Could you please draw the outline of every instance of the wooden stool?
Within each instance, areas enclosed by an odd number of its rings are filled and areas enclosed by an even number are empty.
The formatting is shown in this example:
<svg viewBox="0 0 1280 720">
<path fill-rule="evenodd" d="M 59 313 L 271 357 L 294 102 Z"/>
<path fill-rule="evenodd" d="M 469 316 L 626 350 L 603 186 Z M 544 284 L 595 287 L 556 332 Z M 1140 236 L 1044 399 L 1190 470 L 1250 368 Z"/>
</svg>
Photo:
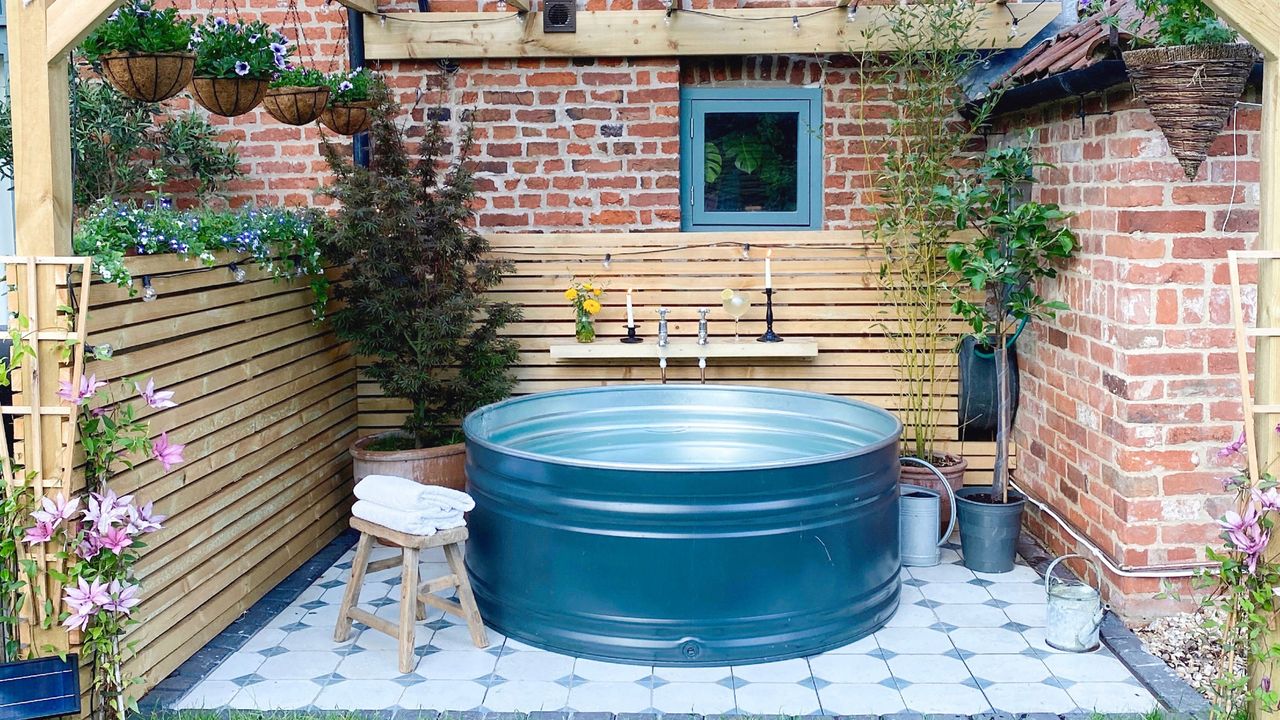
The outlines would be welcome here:
<svg viewBox="0 0 1280 720">
<path fill-rule="evenodd" d="M 474 644 L 481 649 L 488 646 L 487 633 L 476 605 L 463 562 L 461 543 L 468 538 L 466 526 L 441 531 L 429 536 L 408 535 L 358 518 L 352 518 L 349 525 L 361 533 L 352 565 L 350 580 L 337 618 L 335 641 L 341 643 L 347 640 L 354 620 L 399 639 L 399 670 L 403 673 L 412 672 L 414 664 L 415 621 L 425 619 L 426 604 L 461 617 L 465 620 Z M 402 564 L 400 621 L 398 625 L 357 607 L 360 590 L 366 573 L 389 569 Z M 422 550 L 442 546 L 451 574 L 418 584 L 419 556 Z M 369 562 L 374 540 L 402 548 L 401 557 Z M 431 593 L 456 586 L 457 601 L 447 600 Z"/>
</svg>

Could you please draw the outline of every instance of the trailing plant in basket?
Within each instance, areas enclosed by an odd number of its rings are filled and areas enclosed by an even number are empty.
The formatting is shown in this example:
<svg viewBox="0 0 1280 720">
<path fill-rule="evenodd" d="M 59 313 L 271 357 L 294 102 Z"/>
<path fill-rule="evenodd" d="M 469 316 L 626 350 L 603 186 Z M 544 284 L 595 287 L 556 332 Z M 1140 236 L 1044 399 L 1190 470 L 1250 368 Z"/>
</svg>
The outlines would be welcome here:
<svg viewBox="0 0 1280 720">
<path fill-rule="evenodd" d="M 278 72 L 270 83 L 270 87 L 274 88 L 287 87 L 331 87 L 330 79 L 327 74 L 312 68 L 296 66 Z"/>
<path fill-rule="evenodd" d="M 463 127 L 457 141 L 458 153 L 449 159 L 450 143 L 438 118 L 430 122 L 415 161 L 407 153 L 403 130 L 396 122 L 397 105 L 384 88 L 375 93 L 375 118 L 371 129 L 372 161 L 368 168 L 356 166 L 327 139 L 322 150 L 337 179 L 330 191 L 341 206 L 322 236 L 322 245 L 333 264 L 350 268 L 335 292 L 341 307 L 331 318 L 337 337 L 352 344 L 353 353 L 373 359 L 367 372 L 389 396 L 407 399 L 412 408 L 403 426 L 406 443 L 373 446 L 374 450 L 425 448 L 459 441 L 458 421 L 471 410 L 506 397 L 515 383 L 509 368 L 517 360 L 518 344 L 500 334 L 505 325 L 522 317 L 518 306 L 486 296 L 512 269 L 512 263 L 491 257 L 487 240 L 469 226 L 475 190 L 469 158 L 473 147 L 471 127 Z"/>
<path fill-rule="evenodd" d="M 1145 16 L 1156 19 L 1156 35 L 1140 39 L 1154 46 L 1204 45 L 1227 44 L 1238 42 L 1238 34 L 1226 25 L 1202 0 L 1137 0 L 1137 7 Z"/>
<path fill-rule="evenodd" d="M 293 51 L 285 36 L 261 21 L 243 22 L 230 22 L 221 17 L 211 17 L 196 29 L 192 39 L 197 54 L 195 73 L 197 77 L 236 79 L 268 79 L 289 66 L 288 59 Z"/>
<path fill-rule="evenodd" d="M 1007 379 L 1009 368 L 1007 345 L 1017 326 L 1033 319 L 1052 318 L 1056 312 L 1067 308 L 1064 302 L 1046 299 L 1037 292 L 1037 281 L 1057 276 L 1057 264 L 1072 256 L 1076 248 L 1076 236 L 1065 224 L 1071 215 L 1052 204 L 1037 203 L 1021 196 L 1036 167 L 1048 167 L 1035 161 L 1030 147 L 1012 147 L 989 150 L 973 175 L 954 188 L 943 186 L 936 189 L 934 202 L 953 216 L 955 230 L 973 230 L 971 239 L 950 245 L 946 254 L 949 265 L 962 279 L 953 290 L 952 310 L 970 325 L 970 334 L 979 344 L 991 347 L 995 355 L 996 381 L 998 390 L 997 453 L 992 488 L 993 502 L 1006 503 L 1008 498 L 1008 448 L 1012 406 Z"/>
<path fill-rule="evenodd" d="M 81 50 L 89 61 L 96 62 L 104 55 L 117 52 L 156 53 L 185 52 L 190 49 L 193 31 L 193 21 L 179 16 L 177 9 L 173 7 L 157 10 L 150 0 L 135 0 L 124 5 L 111 14 L 106 21 L 94 29 L 82 43 Z"/>
<path fill-rule="evenodd" d="M 366 68 L 362 67 L 347 73 L 333 73 L 327 78 L 332 93 L 331 97 L 332 103 L 339 104 L 362 102 L 372 99 L 376 89 L 380 84 L 376 75 Z"/>
</svg>

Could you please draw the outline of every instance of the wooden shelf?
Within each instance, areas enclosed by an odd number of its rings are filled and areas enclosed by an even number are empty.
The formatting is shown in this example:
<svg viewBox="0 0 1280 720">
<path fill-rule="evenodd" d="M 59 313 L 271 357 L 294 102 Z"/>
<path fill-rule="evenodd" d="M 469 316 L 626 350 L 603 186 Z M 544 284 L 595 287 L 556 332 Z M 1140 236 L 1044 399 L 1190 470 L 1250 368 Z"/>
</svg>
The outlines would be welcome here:
<svg viewBox="0 0 1280 720">
<path fill-rule="evenodd" d="M 751 358 L 815 358 L 819 351 L 817 339 L 810 337 L 789 337 L 778 343 L 758 343 L 754 337 L 743 336 L 740 340 L 713 338 L 706 346 L 699 346 L 694 338 L 673 338 L 665 349 L 668 360 L 696 360 L 701 356 L 711 359 L 718 358 L 746 359 Z M 604 360 L 657 360 L 659 355 L 655 337 L 646 337 L 642 343 L 628 344 L 620 342 L 617 338 L 602 338 L 593 343 L 568 342 L 551 344 L 549 348 L 551 356 L 556 362 L 566 362 Z"/>
</svg>

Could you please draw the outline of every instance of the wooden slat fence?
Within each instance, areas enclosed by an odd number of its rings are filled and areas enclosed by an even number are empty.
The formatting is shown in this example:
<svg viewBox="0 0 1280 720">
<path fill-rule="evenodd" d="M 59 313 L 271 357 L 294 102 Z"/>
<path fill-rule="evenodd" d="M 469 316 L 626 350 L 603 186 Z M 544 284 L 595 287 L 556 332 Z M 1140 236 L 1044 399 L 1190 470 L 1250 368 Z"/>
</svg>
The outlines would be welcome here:
<svg viewBox="0 0 1280 720">
<path fill-rule="evenodd" d="M 156 255 L 130 261 L 135 277 L 150 274 L 159 299 L 148 303 L 112 285 L 94 284 L 88 323 L 90 343 L 113 345 L 115 358 L 87 365 L 99 378 L 154 377 L 158 387 L 175 391 L 179 408 L 145 411 L 154 435 L 166 430 L 171 440 L 185 444 L 185 463 L 166 473 L 157 461 L 148 461 L 113 481 L 112 490 L 155 503 L 157 512 L 169 516 L 163 531 L 152 535 L 137 567 L 146 598 L 135 615 L 141 622 L 128 635 L 138 651 L 130 670 L 155 685 L 346 527 L 351 498 L 350 461 L 346 451 L 358 428 L 354 362 L 325 326 L 312 323 L 312 292 L 305 283 L 278 282 L 252 264 L 245 265 L 249 280 L 238 285 L 226 266 L 229 256 L 207 272 L 192 272 L 196 263 Z"/>
<path fill-rule="evenodd" d="M 707 382 L 774 386 L 856 397 L 895 411 L 899 407 L 897 358 L 886 332 L 892 328 L 879 287 L 877 250 L 858 232 L 815 232 L 496 234 L 489 236 L 495 252 L 516 262 L 516 271 L 493 295 L 524 305 L 524 320 L 508 328 L 521 342 L 517 394 L 594 385 L 660 381 L 656 361 L 553 362 L 548 349 L 551 344 L 573 342 L 573 314 L 561 293 L 573 278 L 603 281 L 609 292 L 598 320 L 598 343 L 616 343 L 625 330 L 625 289 L 632 288 L 637 321 L 647 343 L 655 342 L 658 306 L 670 307 L 670 335 L 696 337 L 698 307 L 710 307 L 711 338 L 733 338 L 733 322 L 720 306 L 720 291 L 726 287 L 746 292 L 754 304 L 741 324 L 743 337 L 756 337 L 764 330 L 763 257 L 772 249 L 776 331 L 783 336 L 816 336 L 820 349 L 817 359 L 708 360 Z M 970 482 L 981 482 L 993 463 L 994 444 L 958 441 L 955 373 L 953 368 L 938 385 L 942 448 L 964 453 L 971 461 Z M 359 386 L 361 434 L 397 427 L 403 417 L 404 403 L 384 396 L 376 383 L 362 376 Z M 696 363 L 671 363 L 668 382 L 697 382 Z"/>
</svg>

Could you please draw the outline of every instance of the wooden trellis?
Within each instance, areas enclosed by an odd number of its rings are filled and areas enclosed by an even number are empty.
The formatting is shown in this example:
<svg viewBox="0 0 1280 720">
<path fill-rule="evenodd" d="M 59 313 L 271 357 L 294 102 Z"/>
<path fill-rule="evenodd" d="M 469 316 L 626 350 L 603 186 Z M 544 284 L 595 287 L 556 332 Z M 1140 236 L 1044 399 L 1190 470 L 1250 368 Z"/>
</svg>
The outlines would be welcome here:
<svg viewBox="0 0 1280 720">
<path fill-rule="evenodd" d="M 4 424 L 0 422 L 0 447 L 8 448 L 12 439 L 13 456 L 0 452 L 0 469 L 6 487 L 12 492 L 24 486 L 37 504 L 43 497 L 71 496 L 80 489 L 74 475 L 77 423 L 74 407 L 57 396 L 60 382 L 78 384 L 84 361 L 84 338 L 91 267 L 89 258 L 66 257 L 0 256 L 0 263 L 6 267 L 6 281 L 11 284 L 11 307 L 17 314 L 18 341 L 30 347 L 35 356 L 20 356 L 12 373 L 15 404 L 0 407 L 0 413 L 14 417 L 14 438 L 8 438 Z M 34 559 L 40 575 L 25 587 L 19 640 L 37 655 L 47 646 L 68 649 L 75 641 L 57 622 L 61 606 L 61 586 L 47 570 L 64 570 L 64 561 L 54 556 L 58 549 L 36 544 L 22 548 L 26 558 Z"/>
</svg>

